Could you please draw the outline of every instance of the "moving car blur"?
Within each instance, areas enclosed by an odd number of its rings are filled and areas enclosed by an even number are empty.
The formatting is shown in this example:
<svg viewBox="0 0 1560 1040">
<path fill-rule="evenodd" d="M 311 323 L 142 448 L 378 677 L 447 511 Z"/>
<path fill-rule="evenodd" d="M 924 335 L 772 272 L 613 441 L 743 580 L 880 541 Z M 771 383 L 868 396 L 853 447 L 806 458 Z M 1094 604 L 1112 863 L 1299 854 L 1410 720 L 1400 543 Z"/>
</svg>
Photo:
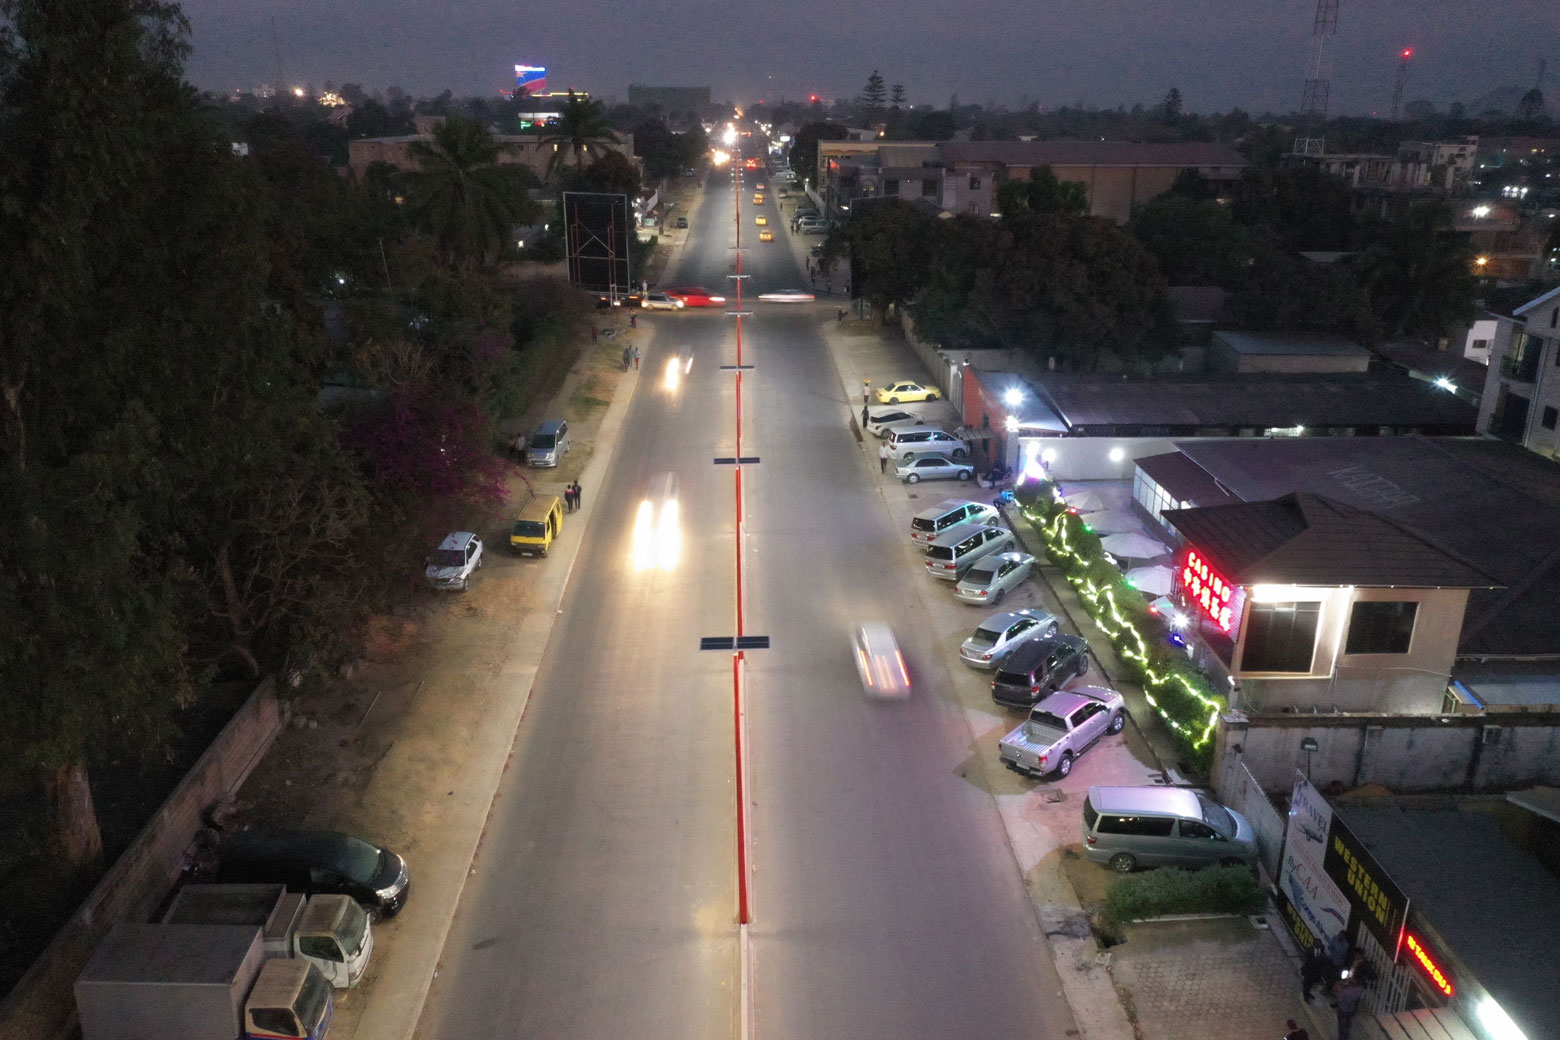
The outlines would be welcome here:
<svg viewBox="0 0 1560 1040">
<path fill-rule="evenodd" d="M 868 621 L 856 625 L 853 634 L 853 647 L 856 665 L 864 690 L 870 697 L 901 697 L 910 694 L 910 682 L 904 660 L 890 627 L 883 621 Z"/>
<path fill-rule="evenodd" d="M 675 569 L 680 559 L 681 547 L 678 482 L 675 473 L 662 473 L 652 479 L 636 512 L 632 535 L 632 564 L 635 571 Z"/>
</svg>

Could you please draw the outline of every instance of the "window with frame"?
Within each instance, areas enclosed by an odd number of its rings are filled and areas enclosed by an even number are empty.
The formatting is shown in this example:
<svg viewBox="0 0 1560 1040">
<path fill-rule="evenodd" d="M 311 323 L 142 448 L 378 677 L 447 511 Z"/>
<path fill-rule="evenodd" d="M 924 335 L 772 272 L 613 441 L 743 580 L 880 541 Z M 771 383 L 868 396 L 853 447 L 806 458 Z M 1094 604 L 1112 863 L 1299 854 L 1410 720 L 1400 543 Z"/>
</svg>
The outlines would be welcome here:
<svg viewBox="0 0 1560 1040">
<path fill-rule="evenodd" d="M 972 175 L 969 178 L 969 186 L 970 190 L 980 190 L 982 185 L 980 176 Z"/>
<path fill-rule="evenodd" d="M 923 179 L 921 183 L 923 196 L 931 196 L 935 197 L 938 193 L 938 181 L 935 179 Z"/>
<path fill-rule="evenodd" d="M 899 193 L 899 181 L 896 179 L 886 179 L 883 183 L 883 194 L 886 196 L 897 196 Z"/>
<path fill-rule="evenodd" d="M 1560 414 L 1554 406 L 1544 406 L 1541 417 L 1541 424 L 1546 429 L 1555 430 L 1557 426 L 1557 419 L 1560 419 Z"/>
<path fill-rule="evenodd" d="M 1409 653 L 1418 603 L 1413 601 L 1372 602 L 1355 602 L 1352 606 L 1345 654 L 1404 654 Z"/>
<path fill-rule="evenodd" d="M 1321 606 L 1320 602 L 1253 603 L 1248 612 L 1245 633 L 1245 646 L 1240 669 L 1245 672 L 1308 673 L 1311 667 Z"/>
</svg>

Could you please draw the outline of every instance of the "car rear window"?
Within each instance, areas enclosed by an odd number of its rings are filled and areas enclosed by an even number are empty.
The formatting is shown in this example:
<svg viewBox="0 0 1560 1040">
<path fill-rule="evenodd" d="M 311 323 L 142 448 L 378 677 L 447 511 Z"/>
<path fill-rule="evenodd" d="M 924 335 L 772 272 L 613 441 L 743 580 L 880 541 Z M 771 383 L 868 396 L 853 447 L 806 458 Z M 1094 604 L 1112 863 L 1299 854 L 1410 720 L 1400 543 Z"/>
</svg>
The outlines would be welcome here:
<svg viewBox="0 0 1560 1040">
<path fill-rule="evenodd" d="M 995 676 L 996 685 L 1016 687 L 1028 687 L 1030 683 L 1030 677 L 1027 673 L 999 670 Z"/>
<path fill-rule="evenodd" d="M 949 560 L 953 559 L 953 548 L 946 546 L 934 546 L 927 547 L 927 556 L 933 559 L 942 560 Z"/>
<path fill-rule="evenodd" d="M 1086 799 L 1083 811 L 1086 830 L 1092 831 L 1099 816 L 1099 814 L 1093 805 L 1091 800 Z"/>
<path fill-rule="evenodd" d="M 972 568 L 966 575 L 965 581 L 974 584 L 988 584 L 994 578 L 994 573 L 992 569 L 980 568 Z"/>
<path fill-rule="evenodd" d="M 927 531 L 934 531 L 938 529 L 939 525 L 936 519 L 928 519 L 917 517 L 912 520 L 912 528 L 916 530 Z"/>
<path fill-rule="evenodd" d="M 977 628 L 972 634 L 969 641 L 973 644 L 979 646 L 992 646 L 996 643 L 1001 634 L 1000 630 L 994 630 L 983 628 Z"/>
<path fill-rule="evenodd" d="M 1097 830 L 1100 833 L 1148 836 L 1170 836 L 1174 825 L 1174 819 L 1170 817 L 1146 816 L 1128 816 L 1111 814 L 1101 817 Z"/>
</svg>

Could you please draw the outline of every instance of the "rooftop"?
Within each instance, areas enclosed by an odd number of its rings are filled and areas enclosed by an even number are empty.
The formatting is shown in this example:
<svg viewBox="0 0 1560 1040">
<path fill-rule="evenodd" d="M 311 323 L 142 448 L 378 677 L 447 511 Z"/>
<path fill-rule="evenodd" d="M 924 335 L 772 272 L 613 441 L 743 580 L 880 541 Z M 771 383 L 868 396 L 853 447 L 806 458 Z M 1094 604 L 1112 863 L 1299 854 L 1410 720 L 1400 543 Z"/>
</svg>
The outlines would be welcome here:
<svg viewBox="0 0 1560 1040">
<path fill-rule="evenodd" d="M 1489 574 L 1504 589 L 1472 592 L 1459 648 L 1460 656 L 1560 653 L 1560 545 L 1560 465 L 1523 449 L 1495 440 L 1409 436 L 1386 438 L 1254 438 L 1178 441 L 1175 447 L 1227 491 L 1248 502 L 1260 502 L 1304 490 L 1392 518 Z"/>
<path fill-rule="evenodd" d="M 1478 588 L 1496 584 L 1482 571 L 1398 523 L 1379 514 L 1306 492 L 1269 500 L 1164 511 L 1163 517 L 1213 562 L 1226 578 L 1241 585 L 1276 584 L 1282 585 L 1441 588 Z"/>
<path fill-rule="evenodd" d="M 1126 426 L 1290 428 L 1294 427 L 1385 426 L 1433 430 L 1450 435 L 1473 434 L 1478 411 L 1469 403 L 1396 371 L 1367 373 L 1239 374 L 1185 374 L 1136 379 L 1105 375 L 1047 373 L 1036 382 L 1042 400 L 1048 400 L 1067 427 Z"/>
<path fill-rule="evenodd" d="M 1118 141 L 1049 140 L 1043 141 L 949 141 L 938 144 L 944 158 L 951 162 L 989 162 L 1012 166 L 1100 166 L 1247 167 L 1249 161 L 1230 146 L 1208 142 L 1145 143 Z"/>
<path fill-rule="evenodd" d="M 1408 897 L 1411 905 L 1439 934 L 1528 1037 L 1550 1036 L 1560 1017 L 1560 989 L 1557 985 L 1553 937 L 1560 934 L 1560 880 L 1508 839 L 1494 816 L 1479 812 L 1442 811 L 1344 805 L 1338 808 L 1341 817 Z"/>
<path fill-rule="evenodd" d="M 1262 333 L 1233 330 L 1222 330 L 1215 333 L 1215 339 L 1222 342 L 1238 353 L 1248 355 L 1279 356 L 1307 356 L 1370 357 L 1370 352 L 1347 338 L 1340 336 L 1284 332 Z"/>
</svg>

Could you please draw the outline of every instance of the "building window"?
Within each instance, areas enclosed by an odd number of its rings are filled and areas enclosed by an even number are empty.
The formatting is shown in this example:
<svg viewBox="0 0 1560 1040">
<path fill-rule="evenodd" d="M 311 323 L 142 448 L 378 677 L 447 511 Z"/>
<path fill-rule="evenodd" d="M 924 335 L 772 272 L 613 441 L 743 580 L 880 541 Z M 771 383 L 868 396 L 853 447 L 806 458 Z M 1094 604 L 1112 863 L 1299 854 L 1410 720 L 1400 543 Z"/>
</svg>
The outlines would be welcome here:
<svg viewBox="0 0 1560 1040">
<path fill-rule="evenodd" d="M 1535 381 L 1543 343 L 1542 340 L 1524 333 L 1518 333 L 1513 336 L 1509 349 L 1502 362 L 1502 374 L 1509 378 L 1530 383 Z"/>
<path fill-rule="evenodd" d="M 1549 430 L 1555 430 L 1557 425 L 1557 409 L 1552 406 L 1544 406 L 1541 418 L 1541 423 L 1543 427 Z"/>
<path fill-rule="evenodd" d="M 938 194 L 938 181 L 935 179 L 922 179 L 922 195 L 934 197 Z"/>
<path fill-rule="evenodd" d="M 971 175 L 969 178 L 969 189 L 972 190 L 981 190 L 981 180 L 979 176 Z"/>
<path fill-rule="evenodd" d="M 1418 603 L 1410 601 L 1400 602 L 1357 602 L 1353 604 L 1345 650 L 1345 654 L 1404 654 L 1409 652 Z"/>
<path fill-rule="evenodd" d="M 1246 625 L 1244 650 L 1241 665 L 1241 672 L 1273 672 L 1308 673 L 1311 668 L 1321 604 L 1317 602 L 1254 603 L 1250 609 Z"/>
<path fill-rule="evenodd" d="M 883 191 L 885 196 L 897 196 L 899 193 L 899 181 L 896 179 L 885 179 Z"/>
</svg>

